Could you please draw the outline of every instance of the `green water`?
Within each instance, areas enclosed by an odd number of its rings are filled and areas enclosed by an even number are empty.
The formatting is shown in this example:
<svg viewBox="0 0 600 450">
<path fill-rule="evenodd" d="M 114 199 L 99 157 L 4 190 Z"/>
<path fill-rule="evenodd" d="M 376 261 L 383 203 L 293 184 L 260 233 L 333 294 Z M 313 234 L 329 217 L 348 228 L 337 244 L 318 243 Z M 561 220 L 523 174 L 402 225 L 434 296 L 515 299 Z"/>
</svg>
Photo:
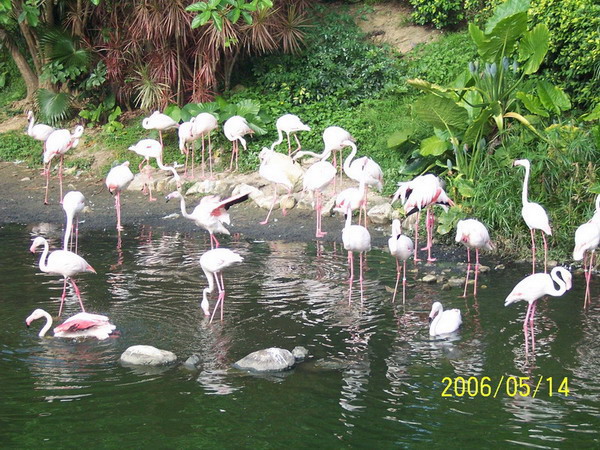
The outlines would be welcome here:
<svg viewBox="0 0 600 450">
<path fill-rule="evenodd" d="M 389 254 L 377 248 L 369 253 L 362 308 L 357 284 L 349 306 L 346 255 L 339 244 L 223 241 L 244 256 L 244 263 L 225 272 L 227 293 L 224 322 L 208 324 L 198 305 L 206 281 L 197 260 L 209 244 L 204 234 L 187 235 L 148 229 L 130 230 L 123 236 L 120 250 L 114 232 L 82 232 L 79 251 L 98 272 L 77 278 L 87 311 L 109 315 L 120 335 L 105 341 L 38 338 L 39 321 L 27 330 L 23 320 L 38 306 L 57 314 L 62 286 L 61 278 L 39 273 L 38 256 L 27 252 L 31 241 L 30 227 L 6 226 L 0 229 L 0 298 L 3 314 L 0 347 L 0 378 L 3 400 L 0 404 L 0 442 L 3 448 L 76 447 L 127 448 L 294 448 L 489 447 L 525 445 L 540 448 L 599 446 L 600 384 L 598 373 L 600 358 L 600 287 L 593 279 L 591 308 L 583 310 L 583 275 L 574 276 L 574 288 L 563 297 L 541 301 L 536 311 L 536 353 L 526 358 L 522 325 L 527 304 L 502 305 L 515 283 L 528 274 L 529 266 L 516 266 L 481 276 L 484 288 L 476 299 L 461 299 L 459 290 L 442 291 L 440 286 L 419 284 L 409 289 L 405 308 L 399 303 L 392 304 L 389 289 L 395 282 L 395 266 Z M 312 357 L 289 373 L 257 377 L 231 368 L 232 363 L 254 350 L 274 346 L 291 349 L 298 344 L 308 348 Z M 146 344 L 176 352 L 181 362 L 194 353 L 202 360 L 198 371 L 188 371 L 179 366 L 161 369 L 121 367 L 118 357 L 129 345 Z M 487 376 L 493 392 L 502 377 L 525 376 L 532 392 L 543 376 L 535 397 L 506 392 L 506 385 L 486 396 L 479 390 L 457 397 L 453 384 L 444 398 L 444 377 L 462 377 L 478 384 Z M 462 310 L 463 326 L 457 334 L 443 340 L 432 340 L 427 333 L 427 316 L 433 300 Z M 63 318 L 78 312 L 78 303 L 71 292 Z M 60 245 L 60 230 L 50 231 L 51 249 Z M 556 391 L 566 376 L 569 395 Z M 436 267 L 454 269 L 456 265 L 439 261 Z M 547 378 L 554 383 L 551 397 Z"/>
</svg>

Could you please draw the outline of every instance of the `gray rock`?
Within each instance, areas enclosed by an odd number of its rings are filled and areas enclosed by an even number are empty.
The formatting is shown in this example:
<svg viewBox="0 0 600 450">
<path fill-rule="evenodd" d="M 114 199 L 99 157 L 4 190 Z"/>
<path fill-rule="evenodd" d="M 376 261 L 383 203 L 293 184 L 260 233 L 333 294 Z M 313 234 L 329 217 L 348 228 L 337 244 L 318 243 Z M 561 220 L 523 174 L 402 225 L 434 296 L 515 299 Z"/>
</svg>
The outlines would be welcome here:
<svg viewBox="0 0 600 450">
<path fill-rule="evenodd" d="M 390 203 L 383 203 L 373 207 L 367 212 L 367 216 L 370 218 L 373 223 L 380 224 L 385 224 L 390 223 L 392 215 L 392 207 Z"/>
<path fill-rule="evenodd" d="M 201 360 L 200 356 L 196 354 L 193 354 L 183 363 L 183 367 L 189 370 L 196 370 Z"/>
<path fill-rule="evenodd" d="M 439 280 L 437 280 L 437 276 L 433 274 L 427 274 L 429 275 L 425 275 L 421 280 L 422 282 L 427 283 L 435 283 Z"/>
<path fill-rule="evenodd" d="M 309 352 L 305 347 L 300 346 L 296 346 L 292 351 L 292 355 L 293 355 L 296 361 L 300 361 L 304 360 L 308 356 Z"/>
<path fill-rule="evenodd" d="M 495 266 L 494 270 L 503 270 L 505 269 L 505 265 L 503 264 L 499 264 Z"/>
<path fill-rule="evenodd" d="M 448 280 L 448 285 L 451 287 L 459 287 L 463 286 L 464 283 L 464 279 L 463 278 L 453 277 Z"/>
<path fill-rule="evenodd" d="M 137 345 L 129 347 L 121 356 L 120 359 L 121 363 L 131 365 L 146 365 L 153 366 L 170 364 L 177 360 L 177 356 L 173 353 L 169 351 L 163 350 L 147 345 Z"/>
<path fill-rule="evenodd" d="M 484 265 L 480 265 L 479 268 L 479 272 L 482 273 L 486 273 L 490 271 L 492 269 L 488 266 Z"/>
<path fill-rule="evenodd" d="M 289 370 L 295 365 L 295 359 L 292 353 L 287 350 L 275 347 L 257 351 L 250 354 L 233 364 L 233 367 L 243 370 L 247 370 L 259 372 L 275 372 Z"/>
</svg>

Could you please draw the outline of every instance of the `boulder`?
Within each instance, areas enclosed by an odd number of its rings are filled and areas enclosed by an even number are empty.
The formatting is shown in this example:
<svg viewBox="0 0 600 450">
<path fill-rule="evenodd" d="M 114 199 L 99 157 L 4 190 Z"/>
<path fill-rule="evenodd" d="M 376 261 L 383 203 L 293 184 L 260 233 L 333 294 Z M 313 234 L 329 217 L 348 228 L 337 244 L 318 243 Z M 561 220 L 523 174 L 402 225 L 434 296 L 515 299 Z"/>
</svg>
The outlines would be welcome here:
<svg viewBox="0 0 600 450">
<path fill-rule="evenodd" d="M 177 360 L 177 356 L 171 352 L 166 350 L 162 350 L 148 345 L 136 345 L 127 348 L 120 358 L 121 363 L 129 365 L 139 365 L 154 366 L 170 364 Z"/>
<path fill-rule="evenodd" d="M 367 212 L 367 216 L 370 218 L 373 223 L 379 224 L 383 224 L 390 223 L 392 216 L 392 207 L 390 203 L 383 203 L 373 207 Z"/>
<path fill-rule="evenodd" d="M 292 351 L 292 355 L 293 355 L 296 361 L 303 361 L 308 356 L 309 352 L 305 347 L 300 346 L 296 346 Z"/>
<path fill-rule="evenodd" d="M 233 367 L 243 370 L 248 370 L 258 372 L 277 372 L 291 369 L 295 364 L 295 358 L 291 352 L 284 349 L 272 347 L 267 349 L 256 351 L 250 354 L 233 364 Z"/>
</svg>

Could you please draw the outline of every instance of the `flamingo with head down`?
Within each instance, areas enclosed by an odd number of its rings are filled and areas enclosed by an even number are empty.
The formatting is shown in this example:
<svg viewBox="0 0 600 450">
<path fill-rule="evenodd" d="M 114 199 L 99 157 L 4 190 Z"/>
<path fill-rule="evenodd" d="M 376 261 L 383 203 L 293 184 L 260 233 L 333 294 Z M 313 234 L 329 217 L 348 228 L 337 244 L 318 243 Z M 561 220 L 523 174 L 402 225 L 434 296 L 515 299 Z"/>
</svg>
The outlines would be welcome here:
<svg viewBox="0 0 600 450">
<path fill-rule="evenodd" d="M 78 215 L 85 209 L 85 196 L 79 191 L 69 191 L 64 197 L 62 203 L 63 208 L 66 214 L 66 223 L 63 244 L 63 249 L 68 250 L 68 246 L 73 247 L 73 231 L 74 229 L 75 241 L 74 245 L 75 249 L 75 253 L 77 253 L 78 243 L 78 224 L 79 226 Z"/>
<path fill-rule="evenodd" d="M 206 112 L 202 112 L 195 117 L 192 132 L 196 138 L 201 137 L 202 159 L 202 177 L 204 177 L 205 163 L 205 137 L 207 137 L 208 143 L 208 160 L 210 177 L 212 178 L 213 174 L 212 157 L 211 132 L 218 127 L 218 123 L 217 119 L 213 114 Z M 193 175 L 194 153 L 194 146 L 192 146 L 192 177 Z"/>
<path fill-rule="evenodd" d="M 297 147 L 294 152 L 295 153 L 301 149 L 301 145 L 297 135 L 297 131 L 309 131 L 312 129 L 303 123 L 302 122 L 299 117 L 293 114 L 285 114 L 277 119 L 276 126 L 278 133 L 278 139 L 270 146 L 273 151 L 275 147 L 283 142 L 283 133 L 285 132 L 287 136 L 288 148 L 288 154 L 290 157 L 292 153 L 291 146 L 290 135 L 293 135 L 297 143 Z"/>
<path fill-rule="evenodd" d="M 158 111 L 154 111 L 149 117 L 143 119 L 142 124 L 143 128 L 149 130 L 154 129 L 158 130 L 159 134 L 159 139 L 161 146 L 163 145 L 162 132 L 171 129 L 178 128 L 179 124 L 169 116 Z"/>
<path fill-rule="evenodd" d="M 60 325 L 54 328 L 54 337 L 69 338 L 76 338 L 93 337 L 100 340 L 107 339 L 115 330 L 116 326 L 112 324 L 107 316 L 82 312 L 71 317 L 66 320 Z M 35 309 L 32 313 L 26 320 L 26 325 L 29 327 L 33 321 L 41 318 L 45 318 L 46 322 L 44 326 L 40 331 L 38 337 L 44 337 L 52 325 L 52 318 L 50 314 L 42 309 Z"/>
<path fill-rule="evenodd" d="M 471 264 L 470 249 L 474 247 L 476 255 L 474 287 L 473 295 L 476 296 L 477 292 L 477 284 L 479 268 L 479 249 L 484 249 L 490 251 L 494 249 L 494 246 L 490 239 L 489 233 L 486 227 L 480 222 L 474 219 L 460 220 L 457 224 L 457 228 L 455 241 L 463 243 L 467 249 L 467 270 L 463 297 L 466 297 L 469 275 Z"/>
<path fill-rule="evenodd" d="M 222 271 L 227 268 L 236 263 L 240 263 L 244 260 L 240 255 L 230 249 L 222 248 L 215 248 L 204 253 L 200 258 L 200 264 L 209 284 L 203 291 L 203 299 L 200 305 L 207 317 L 209 314 L 209 309 L 208 294 L 212 293 L 216 283 L 218 291 L 218 298 L 211 316 L 210 323 L 213 320 L 216 312 L 220 307 L 221 312 L 220 317 L 223 321 L 223 307 L 225 295 L 225 288 Z"/>
<path fill-rule="evenodd" d="M 403 284 L 403 304 L 405 304 L 406 298 L 406 260 L 413 254 L 414 245 L 411 239 L 402 233 L 402 224 L 399 219 L 394 219 L 392 223 L 392 229 L 391 236 L 388 241 L 388 247 L 391 255 L 395 257 L 396 261 L 397 276 L 392 301 L 394 303 L 400 278 L 401 271 L 403 275 L 402 286 Z M 403 261 L 403 265 L 401 268 L 399 261 Z"/>
<path fill-rule="evenodd" d="M 142 165 L 146 162 L 146 167 L 149 167 L 150 158 L 155 158 L 160 169 L 162 170 L 169 171 L 173 174 L 173 178 L 179 186 L 180 181 L 180 177 L 175 168 L 171 166 L 165 166 L 163 163 L 163 145 L 159 142 L 153 139 L 143 139 L 134 145 L 129 147 L 129 150 L 133 151 L 137 154 L 144 157 L 139 166 L 140 172 L 142 172 Z M 151 183 L 147 183 L 143 187 L 148 189 L 149 195 L 149 201 L 157 201 L 152 195 Z"/>
<path fill-rule="evenodd" d="M 237 115 L 226 120 L 223 126 L 224 133 L 228 140 L 232 142 L 232 151 L 229 171 L 233 171 L 233 163 L 235 158 L 235 170 L 238 171 L 239 149 L 238 140 L 241 144 L 245 151 L 247 147 L 244 136 L 248 134 L 253 134 L 254 130 L 250 126 L 244 117 Z"/>
<path fill-rule="evenodd" d="M 60 202 L 62 202 L 63 194 L 63 174 L 64 156 L 67 151 L 77 146 L 84 131 L 84 127 L 80 125 L 75 128 L 73 133 L 66 129 L 55 130 L 47 137 L 45 144 L 45 149 L 43 157 L 45 168 L 46 180 L 46 184 L 44 204 L 48 204 L 48 193 L 51 161 L 56 156 L 60 158 L 58 171 L 60 191 Z"/>
<path fill-rule="evenodd" d="M 117 230 L 122 232 L 123 228 L 121 222 L 121 203 L 120 199 L 121 191 L 125 190 L 135 177 L 129 168 L 129 161 L 125 161 L 125 162 L 112 168 L 107 175 L 105 183 L 110 193 L 115 195 L 115 206 L 117 217 Z"/>
</svg>

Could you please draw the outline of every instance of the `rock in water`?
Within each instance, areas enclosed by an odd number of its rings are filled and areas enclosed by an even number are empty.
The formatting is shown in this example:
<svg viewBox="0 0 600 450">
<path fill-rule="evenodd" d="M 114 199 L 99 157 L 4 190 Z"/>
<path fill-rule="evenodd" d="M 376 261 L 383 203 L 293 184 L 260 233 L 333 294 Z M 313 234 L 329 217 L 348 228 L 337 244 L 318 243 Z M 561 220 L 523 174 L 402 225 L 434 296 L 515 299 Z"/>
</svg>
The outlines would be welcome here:
<svg viewBox="0 0 600 450">
<path fill-rule="evenodd" d="M 259 372 L 265 372 L 284 371 L 292 368 L 295 363 L 295 359 L 291 352 L 287 350 L 279 348 L 269 348 L 254 352 L 241 359 L 232 365 L 236 368 L 243 370 L 249 370 Z"/>
<path fill-rule="evenodd" d="M 300 346 L 296 346 L 292 351 L 292 355 L 293 355 L 296 361 L 303 361 L 308 356 L 309 352 L 305 347 Z"/>
<path fill-rule="evenodd" d="M 152 346 L 146 345 L 136 345 L 130 347 L 121 355 L 120 359 L 121 363 L 132 365 L 148 365 L 153 366 L 169 364 L 177 360 L 177 356 L 173 353 L 169 351 L 158 349 Z"/>
</svg>

